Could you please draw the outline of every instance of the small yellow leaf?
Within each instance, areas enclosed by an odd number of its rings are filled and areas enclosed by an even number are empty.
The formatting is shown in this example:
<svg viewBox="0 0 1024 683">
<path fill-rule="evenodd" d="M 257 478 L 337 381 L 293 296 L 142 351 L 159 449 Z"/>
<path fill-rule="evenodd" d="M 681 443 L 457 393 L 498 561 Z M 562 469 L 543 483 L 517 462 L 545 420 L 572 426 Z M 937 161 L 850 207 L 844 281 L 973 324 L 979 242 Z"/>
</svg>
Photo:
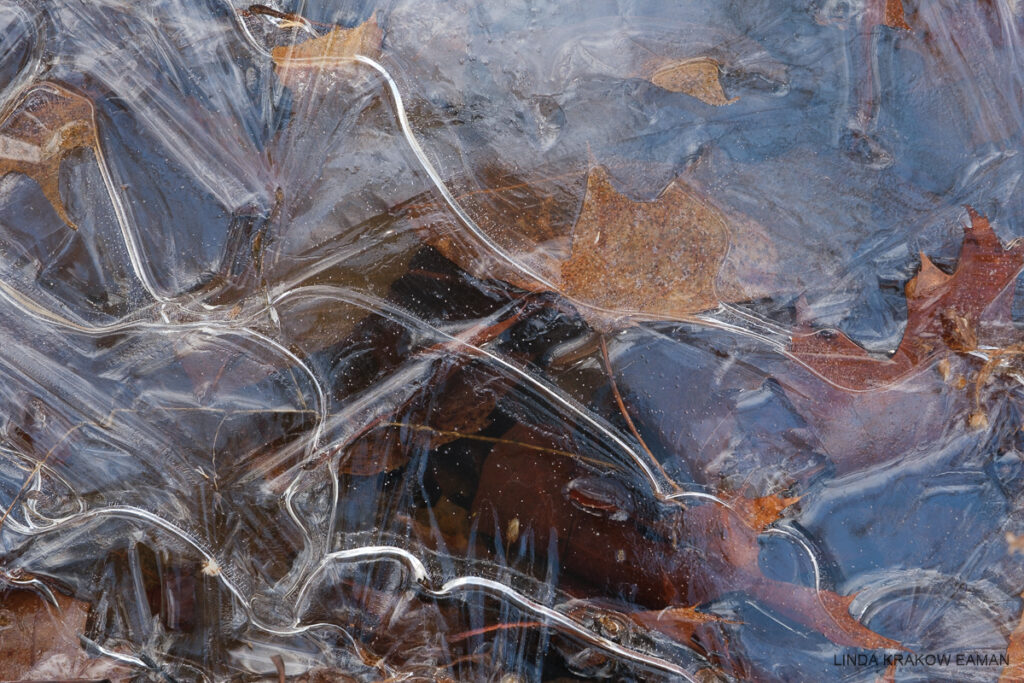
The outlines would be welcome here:
<svg viewBox="0 0 1024 683">
<path fill-rule="evenodd" d="M 722 106 L 736 102 L 739 98 L 727 98 L 720 82 L 720 64 L 710 57 L 698 57 L 685 60 L 669 62 L 655 68 L 649 80 L 655 85 L 669 91 L 687 94 L 709 105 Z"/>
<path fill-rule="evenodd" d="M 375 58 L 379 56 L 383 34 L 376 20 L 376 14 L 363 23 L 353 28 L 336 27 L 325 35 L 297 44 L 275 47 L 270 54 L 277 68 L 278 76 L 286 86 L 295 87 L 306 74 L 323 69 L 337 69 L 347 66 L 353 56 L 360 55 Z"/>
</svg>

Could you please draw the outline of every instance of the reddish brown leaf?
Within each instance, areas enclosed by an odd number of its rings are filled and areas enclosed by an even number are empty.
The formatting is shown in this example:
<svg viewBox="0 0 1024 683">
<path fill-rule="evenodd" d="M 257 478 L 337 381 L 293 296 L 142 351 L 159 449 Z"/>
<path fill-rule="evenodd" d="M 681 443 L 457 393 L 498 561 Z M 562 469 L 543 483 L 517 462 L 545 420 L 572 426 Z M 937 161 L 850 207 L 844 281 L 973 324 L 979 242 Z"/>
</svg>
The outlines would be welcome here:
<svg viewBox="0 0 1024 683">
<path fill-rule="evenodd" d="M 0 125 L 0 176 L 10 172 L 24 174 L 36 182 L 61 219 L 72 229 L 77 227 L 68 215 L 59 192 L 59 179 L 61 163 L 67 155 L 78 148 L 91 147 L 97 152 L 99 148 L 92 104 L 88 99 L 54 83 L 41 83 L 30 88 L 15 105 Z"/>
<path fill-rule="evenodd" d="M 968 360 L 951 356 L 946 367 L 946 380 L 937 362 L 935 369 L 920 372 L 878 390 L 862 392 L 852 392 L 822 381 L 819 377 L 792 363 L 779 363 L 773 370 L 796 409 L 806 421 L 839 473 L 846 472 L 908 454 L 924 443 L 931 443 L 951 425 L 959 425 L 971 407 L 963 372 L 968 371 Z"/>
<path fill-rule="evenodd" d="M 92 660 L 82 648 L 78 636 L 84 632 L 89 609 L 87 604 L 56 593 L 58 608 L 48 603 L 33 592 L 22 590 L 11 590 L 0 594 L 0 681 L 77 679 L 98 680 L 102 679 L 127 680 L 129 672 L 109 660 Z"/>
<path fill-rule="evenodd" d="M 513 443 L 552 443 L 522 426 L 517 426 L 507 435 L 510 442 L 496 445 L 485 464 L 473 509 L 486 529 L 493 521 L 495 529 L 506 529 L 513 518 L 519 533 L 533 535 L 538 548 L 551 547 L 548 539 L 552 534 L 562 572 L 594 586 L 597 595 L 621 594 L 651 609 L 700 605 L 733 591 L 745 591 L 789 617 L 818 631 L 837 644 L 866 648 L 899 648 L 899 644 L 867 629 L 848 614 L 849 597 L 767 579 L 759 569 L 759 530 L 751 526 L 763 526 L 786 500 L 753 501 L 742 506 L 754 514 L 740 516 L 722 505 L 702 504 L 687 508 L 661 508 L 626 488 L 617 477 L 603 477 L 588 471 L 575 459 L 553 457 L 520 447 Z M 583 488 L 591 494 L 580 500 L 579 492 Z"/>
<path fill-rule="evenodd" d="M 593 166 L 588 175 L 582 205 L 566 240 L 568 255 L 561 255 L 560 228 L 546 223 L 543 212 L 523 231 L 527 241 L 556 245 L 554 253 L 530 254 L 526 259 L 549 279 L 555 289 L 579 304 L 582 314 L 600 327 L 617 318 L 634 316 L 677 319 L 717 306 L 716 280 L 730 246 L 730 232 L 723 214 L 680 181 L 672 182 L 654 201 L 635 201 L 616 191 L 604 166 Z M 431 240 L 450 259 L 465 264 L 478 275 L 501 278 L 527 289 L 542 292 L 550 287 L 488 259 L 487 272 L 480 272 L 468 250 L 441 233 Z"/>
<path fill-rule="evenodd" d="M 682 319 L 717 306 L 720 301 L 741 301 L 768 295 L 774 291 L 774 249 L 763 227 L 741 215 L 723 213 L 709 199 L 706 192 L 678 178 L 652 200 L 636 200 L 618 192 L 605 165 L 593 165 L 585 177 L 579 172 L 565 171 L 538 177 L 535 183 L 524 182 L 489 168 L 486 179 L 493 185 L 455 195 L 493 241 L 509 252 L 519 268 L 495 256 L 494 251 L 467 239 L 442 208 L 431 202 L 414 203 L 402 208 L 416 223 L 430 245 L 477 277 L 499 279 L 531 291 L 557 291 L 572 299 L 584 317 L 599 329 L 617 328 L 623 319 Z M 527 273 L 531 271 L 547 282 Z"/>
<path fill-rule="evenodd" d="M 882 8 L 880 23 L 892 28 L 904 30 L 911 30 L 910 25 L 906 22 L 905 13 L 902 0 L 884 0 L 884 8 Z M 876 5 L 882 0 L 874 0 Z"/>
<path fill-rule="evenodd" d="M 908 319 L 903 338 L 895 353 L 889 358 L 881 358 L 866 351 L 842 333 L 834 331 L 805 332 L 794 335 L 790 349 L 792 356 L 837 387 L 857 391 L 883 388 L 936 361 L 951 351 L 969 351 L 976 343 L 976 335 L 987 309 L 1011 283 L 1024 265 L 1024 244 L 1014 244 L 1009 249 L 1002 246 L 987 219 L 968 208 L 972 224 L 965 228 L 964 242 L 956 271 L 951 275 L 944 275 L 924 256 L 919 274 L 906 284 Z"/>
</svg>

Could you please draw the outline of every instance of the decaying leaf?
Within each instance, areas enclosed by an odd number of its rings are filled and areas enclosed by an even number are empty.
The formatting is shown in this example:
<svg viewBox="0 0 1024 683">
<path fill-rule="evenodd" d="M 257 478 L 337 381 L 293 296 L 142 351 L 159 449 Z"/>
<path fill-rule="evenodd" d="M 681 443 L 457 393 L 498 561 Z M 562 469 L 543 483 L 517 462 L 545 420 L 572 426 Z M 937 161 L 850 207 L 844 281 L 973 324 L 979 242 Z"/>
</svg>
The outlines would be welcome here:
<svg viewBox="0 0 1024 683">
<path fill-rule="evenodd" d="M 73 229 L 77 227 L 68 215 L 60 195 L 59 180 L 61 163 L 70 152 L 83 147 L 90 147 L 97 151 L 99 147 L 92 103 L 84 97 L 54 83 L 46 82 L 32 86 L 11 109 L 0 125 L 0 174 L 21 173 L 35 181 L 62 220 Z"/>
<path fill-rule="evenodd" d="M 679 181 L 671 183 L 654 201 L 636 201 L 616 191 L 604 166 L 593 166 L 588 175 L 582 205 L 571 230 L 569 253 L 565 258 L 551 257 L 543 270 L 550 275 L 557 290 L 578 304 L 584 317 L 600 326 L 608 319 L 632 316 L 678 319 L 717 306 L 716 280 L 730 246 L 730 230 L 722 213 Z M 500 266 L 489 274 L 530 290 L 543 292 L 547 286 Z M 441 238 L 437 248 L 457 262 L 466 262 L 466 254 L 456 245 Z M 543 235 L 547 241 L 554 241 L 549 226 L 531 226 L 530 235 Z"/>
<path fill-rule="evenodd" d="M 715 280 L 729 246 L 730 233 L 722 213 L 677 182 L 670 184 L 654 202 L 632 201 L 614 189 L 605 168 L 595 167 L 590 173 L 582 209 L 573 232 L 571 255 L 561 268 L 561 289 L 571 298 L 600 309 L 678 318 L 717 306 Z"/>
<path fill-rule="evenodd" d="M 415 222 L 429 244 L 476 277 L 501 280 L 530 291 L 555 291 L 569 297 L 595 329 L 613 329 L 625 319 L 682 319 L 717 306 L 722 301 L 745 301 L 775 292 L 774 247 L 762 226 L 737 213 L 723 214 L 704 191 L 679 178 L 669 184 L 653 200 L 636 200 L 616 190 L 605 165 L 592 165 L 585 178 L 579 171 L 565 171 L 538 177 L 536 184 L 495 174 L 495 185 L 455 195 L 491 238 L 508 252 L 521 269 L 497 257 L 493 250 L 466 238 L 444 209 L 431 202 L 411 202 L 400 209 Z M 527 272 L 532 271 L 547 280 L 543 283 Z"/>
<path fill-rule="evenodd" d="M 669 91 L 687 94 L 709 105 L 724 106 L 738 101 L 739 97 L 727 98 L 719 79 L 720 75 L 720 65 L 715 59 L 708 57 L 697 57 L 689 59 L 658 64 L 648 67 L 648 79 L 655 85 Z"/>
<path fill-rule="evenodd" d="M 55 593 L 58 606 L 54 607 L 36 594 L 25 590 L 0 591 L 0 681 L 52 681 L 70 679 L 107 680 L 128 680 L 130 673 L 111 660 L 91 659 L 82 647 L 78 636 L 84 632 L 89 607 L 86 603 Z"/>
<path fill-rule="evenodd" d="M 286 85 L 293 88 L 311 73 L 319 70 L 344 68 L 351 64 L 351 56 L 360 55 L 375 58 L 379 57 L 383 35 L 375 14 L 361 24 L 352 28 L 336 27 L 326 34 L 301 43 L 273 48 L 271 55 L 276 67 L 279 78 Z"/>
<path fill-rule="evenodd" d="M 799 501 L 799 497 L 785 497 L 772 495 L 754 498 L 750 498 L 740 495 L 721 495 L 737 514 L 741 516 L 751 529 L 761 532 L 780 519 L 782 511 Z"/>
<path fill-rule="evenodd" d="M 1013 281 L 1024 265 L 1024 244 L 1016 244 L 1004 249 L 987 219 L 968 208 L 972 225 L 966 227 L 961 253 L 956 271 L 950 275 L 943 273 L 923 254 L 921 271 L 906 284 L 908 319 L 902 341 L 892 357 L 880 358 L 867 352 L 843 333 L 832 330 L 796 333 L 792 338 L 790 354 L 836 387 L 859 391 L 884 388 L 951 352 L 971 351 L 977 341 L 977 330 L 990 306 Z"/>
<path fill-rule="evenodd" d="M 872 11 L 881 14 L 880 20 L 876 20 L 876 23 L 880 23 L 892 28 L 904 30 L 911 30 L 911 26 L 906 22 L 905 13 L 902 0 L 874 0 Z M 883 3 L 884 1 L 884 7 L 877 7 Z"/>
<path fill-rule="evenodd" d="M 850 616 L 848 607 L 854 598 L 769 579 L 762 574 L 758 561 L 760 529 L 752 528 L 748 518 L 722 505 L 702 504 L 682 509 L 658 510 L 615 479 L 593 476 L 574 459 L 557 458 L 520 447 L 525 443 L 551 444 L 547 439 L 520 425 L 508 432 L 508 442 L 496 445 L 485 463 L 473 507 L 474 516 L 499 529 L 505 529 L 510 519 L 517 518 L 520 536 L 534 537 L 537 548 L 550 548 L 564 573 L 593 587 L 598 595 L 626 595 L 633 602 L 654 610 L 700 605 L 733 591 L 744 591 L 790 618 L 817 631 L 837 644 L 869 649 L 901 647 L 899 643 L 875 633 Z M 757 527 L 767 518 L 764 509 L 780 510 L 785 500 L 777 500 L 772 504 L 754 502 L 747 507 L 760 511 Z"/>
</svg>

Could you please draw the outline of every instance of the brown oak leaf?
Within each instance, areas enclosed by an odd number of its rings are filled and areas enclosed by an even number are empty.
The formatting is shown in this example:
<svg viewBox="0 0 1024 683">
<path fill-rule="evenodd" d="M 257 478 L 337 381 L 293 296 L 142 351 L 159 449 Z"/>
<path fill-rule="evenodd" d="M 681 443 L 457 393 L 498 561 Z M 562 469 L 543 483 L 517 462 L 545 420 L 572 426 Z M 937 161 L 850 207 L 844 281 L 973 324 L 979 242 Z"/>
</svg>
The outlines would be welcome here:
<svg viewBox="0 0 1024 683">
<path fill-rule="evenodd" d="M 668 317 L 681 317 L 717 306 L 715 280 L 729 247 L 730 233 L 723 214 L 676 181 L 669 185 L 654 202 L 639 202 L 631 200 L 615 190 L 605 169 L 597 166 L 590 173 L 582 209 L 574 228 L 570 258 L 561 266 L 561 287 L 570 298 L 600 309 Z"/>
<path fill-rule="evenodd" d="M 88 99 L 54 83 L 44 82 L 33 86 L 26 91 L 0 125 L 0 176 L 9 173 L 21 173 L 35 181 L 62 220 L 73 229 L 78 228 L 68 215 L 60 195 L 59 180 L 61 163 L 69 153 L 83 147 L 90 147 L 96 152 L 99 148 L 93 105 Z"/>
<path fill-rule="evenodd" d="M 971 224 L 965 228 L 963 244 L 957 268 L 951 275 L 944 274 L 923 253 L 921 270 L 905 285 L 908 319 L 902 341 L 892 356 L 885 358 L 869 353 L 841 332 L 830 330 L 797 333 L 793 337 L 789 351 L 791 355 L 833 385 L 846 390 L 861 391 L 884 388 L 953 352 L 971 351 L 977 342 L 977 331 L 991 305 L 1014 280 L 1024 266 L 1024 243 L 1004 248 L 985 217 L 968 208 Z"/>
<path fill-rule="evenodd" d="M 678 179 L 669 184 L 653 201 L 637 201 L 616 190 L 604 165 L 590 168 L 576 218 L 570 227 L 564 219 L 564 207 L 547 207 L 541 195 L 527 195 L 532 222 L 510 229 L 504 224 L 485 231 L 500 236 L 495 242 L 512 245 L 513 259 L 525 264 L 548 281 L 543 282 L 463 240 L 451 228 L 451 222 L 432 214 L 424 227 L 429 242 L 449 258 L 477 276 L 500 279 L 531 291 L 556 291 L 571 299 L 594 326 L 602 328 L 623 318 L 680 319 L 716 307 L 719 302 L 719 275 L 725 271 L 733 240 L 729 219 L 700 193 Z M 747 288 L 746 282 L 723 284 L 730 297 Z M 499 190 L 484 190 L 489 195 Z"/>
</svg>

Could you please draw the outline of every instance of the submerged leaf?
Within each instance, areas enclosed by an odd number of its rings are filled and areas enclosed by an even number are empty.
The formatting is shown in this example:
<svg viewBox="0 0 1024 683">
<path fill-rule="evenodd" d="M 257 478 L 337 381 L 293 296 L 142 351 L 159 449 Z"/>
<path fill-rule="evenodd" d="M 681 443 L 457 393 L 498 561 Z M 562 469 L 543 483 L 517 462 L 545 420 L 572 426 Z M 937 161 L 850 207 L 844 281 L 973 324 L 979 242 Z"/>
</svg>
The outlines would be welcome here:
<svg viewBox="0 0 1024 683">
<path fill-rule="evenodd" d="M 882 14 L 881 23 L 889 27 L 904 30 L 911 30 L 911 26 L 906 22 L 904 9 L 902 0 L 884 0 L 884 7 Z"/>
<path fill-rule="evenodd" d="M 102 679 L 123 680 L 127 678 L 127 670 L 110 660 L 90 658 L 80 643 L 79 636 L 85 632 L 89 609 L 88 604 L 54 592 L 57 606 L 53 606 L 36 594 L 28 591 L 16 589 L 0 592 L 0 680 L 9 681 L 33 680 L 38 681 L 69 678 L 97 680 Z"/>
<path fill-rule="evenodd" d="M 624 490 L 613 499 L 607 495 L 600 508 L 576 504 L 573 483 L 587 476 L 579 460 L 542 454 L 524 447 L 529 444 L 552 446 L 549 439 L 519 425 L 509 432 L 504 442 L 494 447 L 484 466 L 473 507 L 473 515 L 502 530 L 514 519 L 520 537 L 534 538 L 559 564 L 561 574 L 593 587 L 597 594 L 628 595 L 631 602 L 653 609 L 697 607 L 734 591 L 743 591 L 786 616 L 817 631 L 835 643 L 868 649 L 901 649 L 901 645 L 868 629 L 850 615 L 847 607 L 854 598 L 765 578 L 759 564 L 759 534 L 788 500 L 781 498 L 760 499 L 739 504 L 740 513 L 720 504 L 703 504 L 681 509 L 660 509 L 637 491 Z M 688 638 L 689 626 L 679 623 L 677 633 Z"/>
<path fill-rule="evenodd" d="M 98 143 L 93 107 L 88 99 L 54 83 L 41 83 L 30 88 L 0 124 L 0 176 L 9 173 L 20 173 L 29 177 L 37 183 L 61 219 L 72 229 L 78 228 L 68 215 L 60 195 L 59 180 L 61 163 L 70 152 L 83 147 L 90 147 L 97 151 Z"/>
<path fill-rule="evenodd" d="M 736 212 L 724 213 L 709 199 L 709 193 L 677 177 L 652 200 L 636 200 L 617 190 L 605 165 L 593 165 L 585 178 L 578 171 L 538 178 L 535 183 L 503 177 L 504 184 L 456 196 L 467 203 L 492 244 L 487 247 L 466 238 L 436 204 L 414 203 L 402 208 L 416 221 L 429 244 L 476 277 L 501 280 L 530 291 L 555 291 L 571 299 L 585 319 L 600 330 L 618 326 L 623 319 L 681 319 L 717 307 L 721 301 L 743 301 L 771 295 L 777 286 L 775 248 L 763 226 Z M 495 255 L 494 246 L 499 245 L 509 254 L 506 260 Z M 507 225 L 514 216 L 515 226 Z"/>
<path fill-rule="evenodd" d="M 729 247 L 730 233 L 722 213 L 677 182 L 669 185 L 656 200 L 648 202 L 633 201 L 615 190 L 605 169 L 597 166 L 590 173 L 582 209 L 574 228 L 570 258 L 560 267 L 563 292 L 582 303 L 606 310 L 678 318 L 717 306 L 715 280 Z"/>
<path fill-rule="evenodd" d="M 687 94 L 709 105 L 724 106 L 738 101 L 739 97 L 727 98 L 720 82 L 720 65 L 716 60 L 709 57 L 698 57 L 690 59 L 669 62 L 655 67 L 648 79 L 655 85 L 669 91 Z"/>
<path fill-rule="evenodd" d="M 334 69 L 346 66 L 351 63 L 351 58 L 357 55 L 375 58 L 379 55 L 383 35 L 376 18 L 375 14 L 361 24 L 352 28 L 336 27 L 326 34 L 301 43 L 273 48 L 271 53 L 279 77 L 284 84 L 290 87 L 295 87 L 297 83 L 311 72 L 322 69 Z"/>
<path fill-rule="evenodd" d="M 793 356 L 835 386 L 852 391 L 878 389 L 892 384 L 952 351 L 970 351 L 976 343 L 977 330 L 990 306 L 1011 283 L 1024 266 L 1024 244 L 1016 244 L 1004 249 L 986 218 L 968 208 L 972 224 L 965 229 L 963 246 L 956 271 L 951 275 L 942 274 L 927 257 L 923 257 L 921 271 L 906 284 L 908 319 L 902 342 L 890 358 L 880 358 L 869 353 L 841 332 L 830 330 L 795 334 L 789 350 Z"/>
</svg>

